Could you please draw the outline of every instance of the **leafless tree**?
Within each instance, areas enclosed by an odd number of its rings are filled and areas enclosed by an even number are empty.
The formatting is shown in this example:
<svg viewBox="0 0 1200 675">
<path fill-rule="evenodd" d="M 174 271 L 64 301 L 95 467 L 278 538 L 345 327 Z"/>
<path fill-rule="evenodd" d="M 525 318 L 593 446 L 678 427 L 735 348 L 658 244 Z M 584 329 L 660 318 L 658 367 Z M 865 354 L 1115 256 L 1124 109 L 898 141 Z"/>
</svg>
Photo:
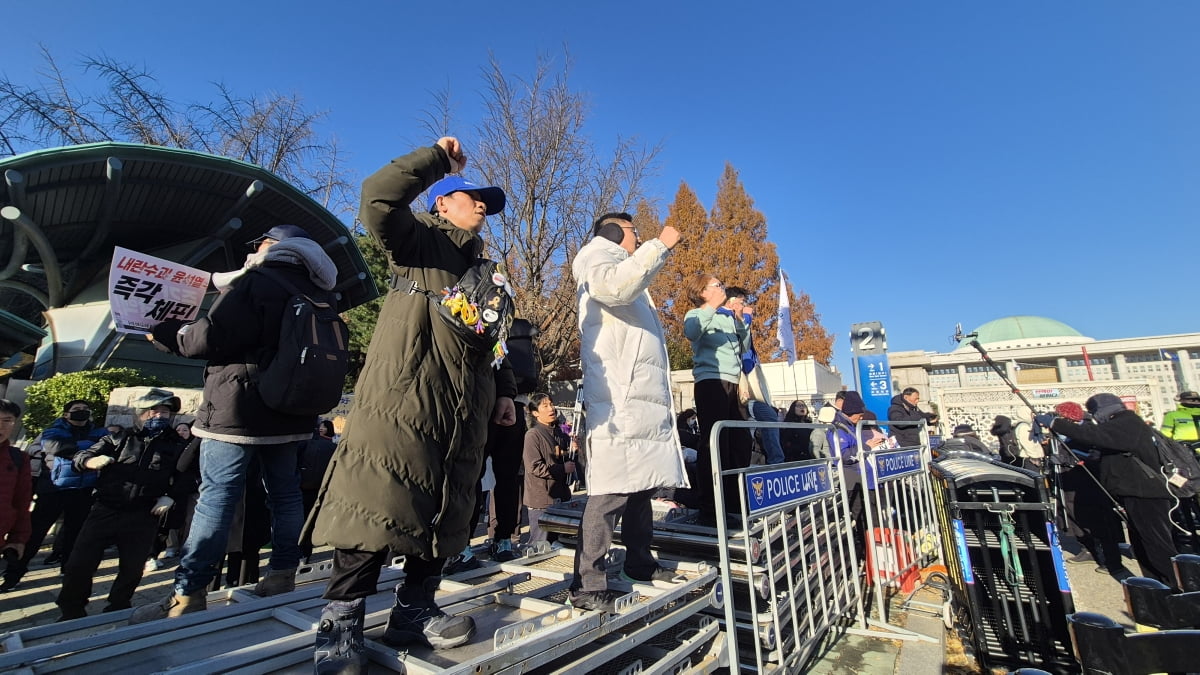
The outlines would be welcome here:
<svg viewBox="0 0 1200 675">
<path fill-rule="evenodd" d="M 646 146 L 631 138 L 617 138 L 610 153 L 601 158 L 585 129 L 588 107 L 586 97 L 569 86 L 570 59 L 565 55 L 561 65 L 546 57 L 538 57 L 533 73 L 528 79 L 507 75 L 494 55 L 483 71 L 483 117 L 477 129 L 472 170 L 488 183 L 503 187 L 509 198 L 505 211 L 489 220 L 488 241 L 493 254 L 503 258 L 518 292 L 518 308 L 541 332 L 537 341 L 543 376 L 549 380 L 578 373 L 578 343 L 575 292 L 569 264 L 588 236 L 593 218 L 601 212 L 629 210 L 643 195 L 646 178 L 654 172 L 659 146 Z"/>
<path fill-rule="evenodd" d="M 354 207 L 356 179 L 348 172 L 336 141 L 320 134 L 318 128 L 326 113 L 307 110 L 298 95 L 271 93 L 241 96 L 220 84 L 216 85 L 218 97 L 214 102 L 177 103 L 167 96 L 149 70 L 105 56 L 84 58 L 81 63 L 82 73 L 98 79 L 77 86 L 60 67 L 47 48 L 41 48 L 45 67 L 36 73 L 31 85 L 0 75 L 0 151 L 13 154 L 43 147 L 106 141 L 121 141 L 191 149 L 254 163 L 274 173 L 337 213 L 347 213 Z"/>
</svg>

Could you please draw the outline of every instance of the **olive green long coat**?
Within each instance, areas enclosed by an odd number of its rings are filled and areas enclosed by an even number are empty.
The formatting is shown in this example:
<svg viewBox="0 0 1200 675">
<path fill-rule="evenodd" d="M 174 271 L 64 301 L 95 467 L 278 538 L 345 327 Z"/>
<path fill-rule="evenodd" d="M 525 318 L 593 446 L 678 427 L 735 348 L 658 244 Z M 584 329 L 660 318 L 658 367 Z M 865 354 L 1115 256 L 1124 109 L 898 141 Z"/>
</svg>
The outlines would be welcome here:
<svg viewBox="0 0 1200 675">
<path fill-rule="evenodd" d="M 476 484 L 480 476 L 488 423 L 497 395 L 513 395 L 511 370 L 496 371 L 490 366 L 491 352 L 469 346 L 445 324 L 425 295 L 389 290 L 367 353 L 343 436 L 329 466 L 317 502 L 305 528 L 315 544 L 372 552 L 391 549 L 394 554 L 416 555 L 424 559 L 443 558 L 460 552 L 468 543 L 473 523 Z M 436 215 L 409 210 L 409 204 L 450 169 L 445 153 L 434 145 L 396 159 L 364 181 L 359 219 L 390 255 L 394 271 L 434 292 L 454 284 L 480 253 L 482 240 Z"/>
</svg>

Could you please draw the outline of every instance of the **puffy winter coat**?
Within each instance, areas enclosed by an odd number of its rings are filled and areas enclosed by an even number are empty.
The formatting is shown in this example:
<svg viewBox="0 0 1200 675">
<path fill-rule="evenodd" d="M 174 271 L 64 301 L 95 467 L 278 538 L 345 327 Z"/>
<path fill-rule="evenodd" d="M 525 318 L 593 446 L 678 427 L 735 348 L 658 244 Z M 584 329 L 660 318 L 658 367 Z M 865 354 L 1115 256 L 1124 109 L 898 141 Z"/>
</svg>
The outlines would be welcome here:
<svg viewBox="0 0 1200 675">
<path fill-rule="evenodd" d="M 89 422 L 79 426 L 72 424 L 65 418 L 59 417 L 41 432 L 41 446 L 46 469 L 43 473 L 42 480 L 39 485 L 38 493 L 69 489 L 85 489 L 90 491 L 95 482 L 79 480 L 89 473 L 94 477 L 94 472 L 80 471 L 72 485 L 60 487 L 51 482 L 55 472 L 55 466 L 62 462 L 67 462 L 66 468 L 70 468 L 70 463 L 78 451 L 89 448 L 108 434 L 104 427 L 98 427 Z"/>
<path fill-rule="evenodd" d="M 268 408 L 258 391 L 258 373 L 272 361 L 278 348 L 282 314 L 291 294 L 267 275 L 251 272 L 243 275 L 214 302 L 206 316 L 186 326 L 177 321 L 164 321 L 153 329 L 154 339 L 175 353 L 188 358 L 207 360 L 204 373 L 204 395 L 193 426 L 194 435 L 233 443 L 266 445 L 308 439 L 316 422 L 316 415 L 294 415 Z M 332 262 L 315 241 L 290 239 L 272 245 L 262 266 L 280 274 L 301 291 L 319 293 L 315 278 L 330 289 L 337 275 Z M 304 264 L 287 263 L 279 257 L 289 246 L 304 251 L 310 259 Z"/>
<path fill-rule="evenodd" d="M 887 413 L 887 420 L 892 421 L 907 421 L 918 422 L 922 420 L 931 421 L 937 416 L 931 413 L 927 413 L 912 405 L 900 395 L 896 395 L 891 400 Z M 920 433 L 918 425 L 890 425 L 890 431 L 902 447 L 916 446 L 920 444 Z"/>
<path fill-rule="evenodd" d="M 675 427 L 666 348 L 662 328 L 646 287 L 665 263 L 668 249 L 659 239 L 646 242 L 631 255 L 614 242 L 598 237 L 582 247 L 571 266 L 577 289 L 583 382 L 583 399 L 586 407 L 585 462 L 589 494 L 621 494 L 661 487 L 688 487 L 683 456 Z"/>
<path fill-rule="evenodd" d="M 185 483 L 175 484 L 177 465 L 187 443 L 171 428 L 148 440 L 141 437 L 140 433 L 130 429 L 106 436 L 88 449 L 75 453 L 73 460 L 77 470 L 84 471 L 87 460 L 99 456 L 113 457 L 114 462 L 101 469 L 96 488 L 96 502 L 117 510 L 150 510 L 159 497 L 166 495 L 181 503 L 188 497 Z"/>
<path fill-rule="evenodd" d="M 304 528 L 315 544 L 373 552 L 390 548 L 395 554 L 416 555 L 425 559 L 450 557 L 466 547 L 472 530 L 476 484 L 480 476 L 488 424 L 498 395 L 511 397 L 516 393 L 511 368 L 493 369 L 491 351 L 467 343 L 442 318 L 427 296 L 391 290 L 385 299 L 369 348 L 343 435 L 328 468 L 312 513 Z M 459 228 L 436 214 L 412 212 L 408 205 L 450 169 L 445 152 L 434 145 L 397 158 L 364 181 L 359 219 L 388 254 L 394 271 L 428 290 L 452 286 L 475 261 L 483 244 L 478 235 Z"/>
</svg>

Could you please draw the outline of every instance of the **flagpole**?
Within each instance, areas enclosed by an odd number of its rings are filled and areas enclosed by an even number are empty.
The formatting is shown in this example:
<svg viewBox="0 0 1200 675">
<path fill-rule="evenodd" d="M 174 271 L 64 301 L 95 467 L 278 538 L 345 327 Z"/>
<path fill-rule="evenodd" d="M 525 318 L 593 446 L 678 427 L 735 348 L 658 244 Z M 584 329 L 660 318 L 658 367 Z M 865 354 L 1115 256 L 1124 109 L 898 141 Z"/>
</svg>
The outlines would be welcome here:
<svg viewBox="0 0 1200 675">
<path fill-rule="evenodd" d="M 777 339 L 781 349 L 787 357 L 787 361 L 793 382 L 793 401 L 799 397 L 798 382 L 795 373 L 796 350 L 795 337 L 792 325 L 790 307 L 790 300 L 787 289 L 786 277 L 781 266 L 779 272 L 780 289 L 776 324 Z"/>
</svg>

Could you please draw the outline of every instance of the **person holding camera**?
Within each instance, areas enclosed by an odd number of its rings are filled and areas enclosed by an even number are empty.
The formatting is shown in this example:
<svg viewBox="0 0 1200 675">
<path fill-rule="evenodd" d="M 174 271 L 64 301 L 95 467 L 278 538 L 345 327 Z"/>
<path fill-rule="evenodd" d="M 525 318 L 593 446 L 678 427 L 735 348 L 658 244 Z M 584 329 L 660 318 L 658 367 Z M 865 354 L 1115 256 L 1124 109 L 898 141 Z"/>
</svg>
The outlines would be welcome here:
<svg viewBox="0 0 1200 675">
<path fill-rule="evenodd" d="M 1159 473 L 1161 462 L 1154 438 L 1144 421 L 1112 393 L 1099 393 L 1089 398 L 1084 405 L 1095 424 L 1076 422 L 1052 413 L 1040 413 L 1034 418 L 1038 424 L 1071 439 L 1073 448 L 1094 450 L 1100 453 L 1100 482 L 1108 493 L 1120 499 L 1127 515 L 1132 548 L 1144 576 L 1155 579 L 1173 588 L 1177 587 L 1172 559 L 1178 553 L 1171 536 L 1171 509 L 1174 502 L 1165 477 Z"/>
</svg>

